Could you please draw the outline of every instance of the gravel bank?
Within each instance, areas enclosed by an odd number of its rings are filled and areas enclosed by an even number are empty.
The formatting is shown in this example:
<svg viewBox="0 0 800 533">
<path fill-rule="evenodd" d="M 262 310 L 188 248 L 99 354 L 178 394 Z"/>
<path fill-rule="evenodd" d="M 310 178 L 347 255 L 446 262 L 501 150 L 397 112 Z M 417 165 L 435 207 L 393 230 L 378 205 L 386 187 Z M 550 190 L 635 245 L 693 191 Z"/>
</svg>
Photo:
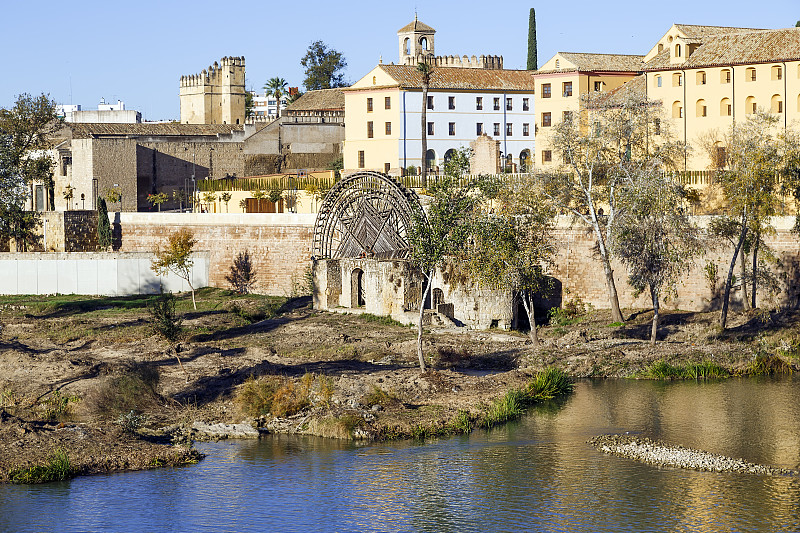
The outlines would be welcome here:
<svg viewBox="0 0 800 533">
<path fill-rule="evenodd" d="M 732 472 L 768 475 L 799 475 L 798 471 L 789 469 L 775 468 L 704 451 L 690 449 L 679 446 L 672 446 L 644 437 L 628 435 L 602 435 L 590 439 L 588 443 L 606 453 L 631 459 L 657 466 L 668 466 L 705 471 L 722 472 Z"/>
</svg>

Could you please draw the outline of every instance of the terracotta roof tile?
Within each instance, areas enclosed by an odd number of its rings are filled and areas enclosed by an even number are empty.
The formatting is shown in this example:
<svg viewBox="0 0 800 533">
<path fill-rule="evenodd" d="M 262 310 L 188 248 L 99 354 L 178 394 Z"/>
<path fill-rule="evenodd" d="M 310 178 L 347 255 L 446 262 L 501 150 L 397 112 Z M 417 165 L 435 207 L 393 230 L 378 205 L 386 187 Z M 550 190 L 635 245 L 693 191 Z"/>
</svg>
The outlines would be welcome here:
<svg viewBox="0 0 800 533">
<path fill-rule="evenodd" d="M 322 110 L 344 110 L 345 105 L 344 94 L 341 89 L 328 89 L 308 91 L 285 109 L 286 112 L 299 111 Z"/>
<path fill-rule="evenodd" d="M 200 135 L 211 136 L 221 134 L 229 134 L 234 131 L 243 131 L 243 125 L 205 124 L 159 123 L 132 123 L 128 124 L 108 123 L 68 123 L 67 127 L 71 129 L 73 138 L 86 138 L 98 135 L 133 136 L 183 136 Z"/>
<path fill-rule="evenodd" d="M 599 104 L 612 106 L 624 102 L 629 95 L 634 95 L 642 98 L 646 96 L 646 80 L 645 75 L 641 74 L 635 77 L 621 86 L 602 95 L 598 102 Z"/>
<path fill-rule="evenodd" d="M 756 28 L 724 27 L 720 26 L 689 25 L 685 24 L 676 24 L 674 25 L 689 38 L 702 38 L 710 35 L 734 33 L 746 31 L 760 30 Z"/>
<path fill-rule="evenodd" d="M 418 32 L 430 32 L 435 33 L 435 30 L 431 27 L 419 21 L 415 16 L 415 20 L 400 29 L 397 33 Z"/>
<path fill-rule="evenodd" d="M 430 82 L 430 89 L 439 90 L 498 90 L 521 91 L 534 91 L 534 82 L 531 71 L 523 70 L 508 70 L 444 67 L 434 68 Z M 380 67 L 396 81 L 401 88 L 416 89 L 422 87 L 422 78 L 416 66 L 396 65 L 380 65 Z"/>
<path fill-rule="evenodd" d="M 643 67 L 643 55 L 637 55 L 607 54 L 560 52 L 558 55 L 576 65 L 579 72 L 586 71 L 634 72 L 640 71 Z M 576 69 L 558 69 L 556 70 L 543 70 L 535 71 L 539 73 L 562 72 L 574 71 Z"/>
</svg>

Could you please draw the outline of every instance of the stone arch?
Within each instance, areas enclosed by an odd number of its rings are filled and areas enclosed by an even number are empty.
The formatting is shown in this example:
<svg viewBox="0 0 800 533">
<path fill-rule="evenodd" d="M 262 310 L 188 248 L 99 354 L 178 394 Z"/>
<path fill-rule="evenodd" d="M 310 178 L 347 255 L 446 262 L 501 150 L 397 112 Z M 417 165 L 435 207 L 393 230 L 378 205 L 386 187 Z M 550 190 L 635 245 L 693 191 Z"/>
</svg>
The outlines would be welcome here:
<svg viewBox="0 0 800 533">
<path fill-rule="evenodd" d="M 682 118 L 683 116 L 683 112 L 682 105 L 680 101 L 675 101 L 672 106 L 672 117 L 675 118 Z"/>
<path fill-rule="evenodd" d="M 317 216 L 314 229 L 314 257 L 320 259 L 333 259 L 367 257 L 382 259 L 402 259 L 407 257 L 409 252 L 408 233 L 415 217 L 425 218 L 417 195 L 386 174 L 372 171 L 360 171 L 346 177 L 334 185 L 325 198 Z"/>
<path fill-rule="evenodd" d="M 437 157 L 436 153 L 434 149 L 428 149 L 426 153 L 425 162 L 427 166 L 428 170 L 430 170 L 437 165 Z"/>
<path fill-rule="evenodd" d="M 404 53 L 407 55 L 411 55 L 410 40 L 407 36 L 403 42 L 403 47 Z"/>
<path fill-rule="evenodd" d="M 525 149 L 520 152 L 519 157 L 520 172 L 526 172 L 530 171 L 531 161 L 531 155 L 529 149 Z"/>
<path fill-rule="evenodd" d="M 362 269 L 356 267 L 351 274 L 351 302 L 350 306 L 354 308 L 359 307 L 364 307 L 366 303 L 365 301 L 364 280 L 364 273 Z"/>
<path fill-rule="evenodd" d="M 783 113 L 784 109 L 783 108 L 783 102 L 782 97 L 778 94 L 774 94 L 771 98 L 771 102 L 770 111 L 774 114 Z"/>
<path fill-rule="evenodd" d="M 720 116 L 732 116 L 732 111 L 731 100 L 725 96 L 720 102 Z"/>
<path fill-rule="evenodd" d="M 445 303 L 444 294 L 442 288 L 434 288 L 432 291 L 432 309 L 437 310 L 439 305 Z"/>
<path fill-rule="evenodd" d="M 754 96 L 748 96 L 745 101 L 745 114 L 754 114 L 757 110 L 757 105 L 756 100 Z"/>
<path fill-rule="evenodd" d="M 444 155 L 444 159 L 443 160 L 445 164 L 455 155 L 456 151 L 456 149 L 452 148 L 446 151 Z"/>
<path fill-rule="evenodd" d="M 422 37 L 419 39 L 420 49 L 424 52 L 428 51 L 428 41 L 426 37 Z"/>
</svg>

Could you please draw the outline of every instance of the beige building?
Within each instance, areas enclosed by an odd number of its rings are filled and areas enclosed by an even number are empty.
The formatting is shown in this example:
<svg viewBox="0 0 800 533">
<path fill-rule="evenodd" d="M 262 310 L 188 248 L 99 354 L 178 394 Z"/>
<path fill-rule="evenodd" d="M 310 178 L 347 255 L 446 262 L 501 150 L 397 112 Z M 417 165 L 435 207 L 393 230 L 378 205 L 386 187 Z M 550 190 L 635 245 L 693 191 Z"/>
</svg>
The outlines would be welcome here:
<svg viewBox="0 0 800 533">
<path fill-rule="evenodd" d="M 245 57 L 225 57 L 199 74 L 180 77 L 180 107 L 181 111 L 180 122 L 184 124 L 244 124 L 245 114 Z"/>
<path fill-rule="evenodd" d="M 536 105 L 537 117 L 536 164 L 545 167 L 559 165 L 548 139 L 549 127 L 577 110 L 580 104 L 579 96 L 592 91 L 611 91 L 623 85 L 663 105 L 663 115 L 672 121 L 671 131 L 691 148 L 683 170 L 704 171 L 723 165 L 725 160 L 724 137 L 734 123 L 761 109 L 776 115 L 782 128 L 798 128 L 800 116 L 800 28 L 765 30 L 746 28 L 674 24 L 644 56 L 624 56 L 601 54 L 557 54 L 534 74 L 537 86 Z"/>
<path fill-rule="evenodd" d="M 536 152 L 533 165 L 540 168 L 554 167 L 559 164 L 548 139 L 552 126 L 570 117 L 581 109 L 581 98 L 591 93 L 611 92 L 635 78 L 643 68 L 643 55 L 628 55 L 558 52 L 533 75 L 536 85 L 535 109 L 536 113 Z"/>
</svg>

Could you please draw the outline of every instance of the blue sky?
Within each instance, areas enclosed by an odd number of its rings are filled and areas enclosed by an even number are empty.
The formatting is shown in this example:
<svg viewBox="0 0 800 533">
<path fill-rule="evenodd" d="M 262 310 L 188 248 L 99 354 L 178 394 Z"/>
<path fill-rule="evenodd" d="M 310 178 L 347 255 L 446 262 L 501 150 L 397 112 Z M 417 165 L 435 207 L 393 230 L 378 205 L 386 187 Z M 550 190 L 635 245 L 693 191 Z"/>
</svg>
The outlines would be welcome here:
<svg viewBox="0 0 800 533">
<path fill-rule="evenodd" d="M 125 2 L 10 0 L 0 20 L 0 48 L 4 62 L 0 85 L 0 107 L 11 106 L 17 93 L 49 93 L 56 102 L 82 104 L 85 109 L 95 109 L 102 96 L 108 101 L 124 100 L 128 108 L 141 111 L 148 120 L 171 119 L 179 117 L 178 82 L 181 75 L 198 73 L 223 56 L 245 56 L 248 88 L 260 89 L 269 77 L 282 76 L 293 86 L 301 86 L 304 76 L 300 61 L 311 41 L 320 40 L 344 54 L 348 64 L 345 77 L 354 82 L 376 65 L 381 55 L 385 63 L 398 60 L 397 30 L 412 20 L 416 8 L 420 20 L 436 29 L 435 53 L 451 55 L 503 54 L 505 68 L 526 68 L 528 9 L 536 8 L 540 64 L 558 51 L 622 53 L 645 53 L 673 23 L 776 28 L 794 26 L 800 15 L 798 0 L 766 1 L 754 9 L 750 1 L 708 2 L 681 0 L 648 3 L 628 0 L 617 2 L 490 2 L 474 0 L 384 3 L 369 1 L 244 2 L 145 0 Z"/>
</svg>

